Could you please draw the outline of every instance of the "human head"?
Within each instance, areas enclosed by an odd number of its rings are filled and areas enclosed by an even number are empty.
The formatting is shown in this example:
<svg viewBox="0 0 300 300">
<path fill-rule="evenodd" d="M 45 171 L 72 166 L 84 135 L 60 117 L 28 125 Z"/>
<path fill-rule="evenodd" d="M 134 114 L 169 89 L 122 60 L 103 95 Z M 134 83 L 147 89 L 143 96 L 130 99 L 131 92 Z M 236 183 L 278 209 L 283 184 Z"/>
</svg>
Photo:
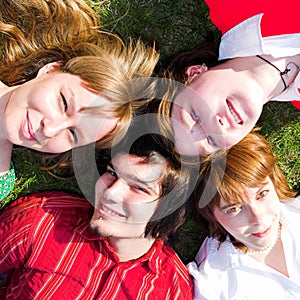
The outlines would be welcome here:
<svg viewBox="0 0 300 300">
<path fill-rule="evenodd" d="M 208 235 L 214 237 L 223 243 L 228 233 L 219 223 L 216 218 L 214 211 L 224 202 L 229 205 L 234 204 L 243 204 L 248 205 L 250 201 L 248 193 L 250 189 L 258 189 L 266 185 L 269 179 L 270 190 L 274 190 L 275 196 L 281 200 L 286 200 L 296 195 L 288 186 L 286 179 L 277 165 L 277 161 L 268 142 L 258 133 L 253 131 L 237 144 L 226 150 L 219 151 L 204 157 L 201 163 L 201 170 L 195 191 L 196 207 L 199 213 L 199 219 L 206 229 Z M 231 236 L 232 241 L 239 245 L 239 243 Z"/>
<path fill-rule="evenodd" d="M 113 187 L 114 191 L 109 191 L 110 184 L 106 180 L 107 187 L 104 186 L 103 181 L 109 176 L 108 172 L 101 176 L 96 185 L 96 192 L 95 211 L 93 219 L 97 219 L 100 215 L 97 211 L 99 204 L 104 201 L 108 201 L 113 207 L 113 201 L 104 197 L 105 190 L 116 193 L 121 204 L 127 194 L 127 185 L 130 185 L 128 178 L 142 174 L 148 174 L 155 184 L 159 189 L 156 195 L 148 191 L 148 199 L 151 199 L 150 203 L 146 204 L 139 203 L 134 205 L 140 209 L 140 215 L 130 223 L 117 218 L 114 227 L 117 228 L 124 226 L 129 227 L 132 231 L 137 227 L 139 231 L 139 235 L 165 239 L 176 231 L 179 226 L 183 223 L 185 216 L 187 207 L 189 203 L 187 199 L 189 187 L 189 181 L 191 178 L 191 169 L 181 165 L 172 151 L 171 145 L 167 145 L 160 135 L 154 134 L 146 134 L 136 139 L 134 136 L 134 131 L 131 131 L 132 135 L 126 136 L 125 140 L 113 151 L 111 162 L 107 170 L 117 172 L 116 176 L 120 176 L 120 180 L 126 183 L 126 187 L 117 191 L 115 186 Z M 146 184 L 147 178 L 142 178 L 142 182 L 131 180 L 132 185 L 136 184 L 145 188 Z M 136 197 L 132 191 L 131 203 L 139 198 L 142 199 L 143 192 L 137 192 Z M 106 161 L 110 161 L 110 155 L 106 156 L 101 155 L 101 165 L 107 165 Z M 99 226 L 105 226 L 105 219 L 97 221 Z M 115 178 L 111 177 L 111 181 L 118 180 Z M 119 167 L 123 167 L 122 171 Z"/>
<path fill-rule="evenodd" d="M 262 87 L 251 73 L 248 66 L 242 58 L 237 58 L 230 60 L 218 61 L 218 43 L 210 41 L 176 57 L 170 64 L 168 76 L 171 76 L 175 79 L 183 83 L 187 86 L 181 89 L 174 98 L 172 105 L 169 105 L 169 110 L 172 121 L 172 125 L 176 141 L 175 145 L 178 152 L 187 155 L 192 155 L 209 153 L 233 145 L 239 141 L 248 133 L 252 130 L 261 114 L 263 105 L 267 102 L 267 98 Z"/>
<path fill-rule="evenodd" d="M 47 1 L 29 3 L 34 7 L 33 11 L 43 12 L 39 21 L 30 21 L 36 18 L 28 18 L 25 29 L 21 29 L 22 21 L 12 21 L 19 11 L 28 10 L 17 3 L 15 11 L 11 15 L 3 12 L 2 18 L 7 24 L 0 24 L 0 31 L 8 37 L 2 46 L 7 55 L 0 67 L 1 73 L 1 80 L 9 86 L 21 85 L 25 82 L 36 79 L 38 72 L 49 63 L 59 63 L 60 67 L 56 71 L 71 74 L 77 76 L 81 79 L 80 86 L 91 92 L 108 100 L 104 105 L 91 104 L 92 107 L 83 107 L 81 111 L 86 115 L 97 116 L 117 119 L 116 126 L 96 144 L 100 147 L 106 147 L 119 140 L 127 130 L 133 114 L 145 101 L 139 99 L 134 92 L 134 85 L 129 82 L 140 77 L 147 77 L 151 75 L 158 59 L 158 53 L 151 47 L 147 47 L 140 41 L 130 41 L 126 44 L 116 35 L 103 32 L 97 29 L 99 21 L 96 16 L 84 1 L 76 0 L 68 2 L 57 0 L 50 5 Z M 6 10 L 9 10 L 8 6 L 4 5 Z"/>
</svg>

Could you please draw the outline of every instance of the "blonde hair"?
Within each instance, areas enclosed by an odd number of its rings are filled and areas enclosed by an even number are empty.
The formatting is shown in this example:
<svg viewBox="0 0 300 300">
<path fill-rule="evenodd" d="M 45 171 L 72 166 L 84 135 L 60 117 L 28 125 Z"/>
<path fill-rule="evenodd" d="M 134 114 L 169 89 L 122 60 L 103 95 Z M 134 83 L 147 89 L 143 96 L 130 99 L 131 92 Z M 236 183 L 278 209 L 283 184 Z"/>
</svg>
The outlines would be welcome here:
<svg viewBox="0 0 300 300">
<path fill-rule="evenodd" d="M 94 114 L 114 116 L 120 118 L 117 127 L 112 132 L 96 144 L 100 147 L 110 147 L 114 139 L 115 143 L 123 137 L 135 112 L 149 100 L 142 95 L 149 95 L 149 91 L 143 93 L 142 90 L 152 89 L 145 84 L 137 87 L 134 79 L 151 76 L 158 59 L 158 54 L 153 47 L 148 47 L 138 40 L 125 43 L 115 34 L 105 32 L 100 30 L 100 19 L 84 0 L 29 0 L 25 1 L 13 0 L 8 3 L 2 0 L 0 4 L 1 61 L 0 70 L 0 80 L 9 85 L 21 84 L 36 77 L 38 70 L 49 62 L 60 61 L 62 71 L 80 76 L 85 87 L 90 89 L 96 93 L 100 93 L 111 100 L 111 106 L 86 108 L 86 111 Z M 138 87 L 140 93 L 135 92 Z"/>
<path fill-rule="evenodd" d="M 196 208 L 200 214 L 200 220 L 206 227 L 208 235 L 214 237 L 223 242 L 228 234 L 222 226 L 217 222 L 213 212 L 215 207 L 219 207 L 221 198 L 229 204 L 238 203 L 244 203 L 247 198 L 245 188 L 257 188 L 264 185 L 267 177 L 270 177 L 280 200 L 287 200 L 297 195 L 294 191 L 288 187 L 287 180 L 277 165 L 277 160 L 271 149 L 270 144 L 257 132 L 253 131 L 237 144 L 226 150 L 219 151 L 206 156 L 201 162 L 199 179 L 195 190 Z M 210 194 L 210 199 L 204 199 L 208 204 L 204 206 L 198 201 L 205 196 L 206 191 L 215 191 Z"/>
</svg>

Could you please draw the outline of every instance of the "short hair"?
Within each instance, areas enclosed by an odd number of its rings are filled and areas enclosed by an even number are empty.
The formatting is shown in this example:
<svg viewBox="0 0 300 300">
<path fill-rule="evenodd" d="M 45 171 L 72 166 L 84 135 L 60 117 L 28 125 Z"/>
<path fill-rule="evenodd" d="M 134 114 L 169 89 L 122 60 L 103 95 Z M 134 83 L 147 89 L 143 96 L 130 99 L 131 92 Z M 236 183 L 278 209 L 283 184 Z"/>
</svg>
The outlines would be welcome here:
<svg viewBox="0 0 300 300">
<path fill-rule="evenodd" d="M 279 199 L 284 200 L 294 197 L 296 193 L 289 187 L 286 179 L 282 172 L 277 165 L 277 160 L 271 149 L 270 145 L 265 138 L 253 130 L 252 132 L 239 142 L 226 150 L 221 150 L 203 157 L 200 168 L 200 173 L 195 191 L 195 205 L 198 212 L 198 220 L 203 225 L 209 236 L 216 238 L 221 242 L 225 241 L 228 232 L 217 222 L 213 212 L 215 207 L 219 207 L 221 198 L 230 204 L 235 203 L 245 203 L 245 188 L 256 188 L 262 186 L 266 183 L 266 178 L 269 176 L 274 186 Z M 230 236 L 231 240 L 234 241 L 234 237 Z M 202 202 L 209 203 L 204 206 Z M 210 191 L 210 195 L 207 195 L 207 191 Z"/>
<path fill-rule="evenodd" d="M 133 122 L 124 139 L 117 145 L 112 150 L 106 151 L 106 155 L 99 155 L 99 163 L 102 167 L 107 165 L 113 155 L 121 152 L 138 157 L 144 158 L 140 163 L 160 164 L 165 161 L 167 165 L 161 178 L 162 189 L 157 208 L 145 228 L 145 235 L 149 234 L 155 238 L 166 239 L 174 235 L 178 228 L 184 221 L 188 213 L 192 206 L 191 198 L 189 197 L 192 192 L 191 186 L 195 184 L 198 173 L 188 164 L 182 164 L 178 155 L 174 150 L 173 143 L 165 139 L 162 135 L 154 133 L 145 133 L 140 134 L 143 130 L 142 122 Z"/>
</svg>

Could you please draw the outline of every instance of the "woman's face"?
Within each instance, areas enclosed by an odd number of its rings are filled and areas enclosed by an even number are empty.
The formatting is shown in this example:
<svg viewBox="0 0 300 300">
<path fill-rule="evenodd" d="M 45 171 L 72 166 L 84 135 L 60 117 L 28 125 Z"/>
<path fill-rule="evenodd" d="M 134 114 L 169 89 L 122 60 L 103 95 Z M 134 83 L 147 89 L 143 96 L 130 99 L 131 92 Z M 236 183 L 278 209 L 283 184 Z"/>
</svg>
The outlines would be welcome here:
<svg viewBox="0 0 300 300">
<path fill-rule="evenodd" d="M 214 216 L 221 226 L 237 240 L 241 242 L 251 250 L 261 250 L 271 245 L 276 239 L 279 225 L 280 207 L 280 202 L 271 179 L 268 177 L 265 185 L 259 188 L 246 188 L 247 196 L 244 203 L 229 204 L 221 198 L 220 207 L 215 207 L 214 212 Z"/>
<path fill-rule="evenodd" d="M 11 143 L 34 149 L 38 151 L 53 153 L 60 153 L 68 150 L 72 148 L 94 142 L 102 138 L 114 129 L 118 121 L 114 116 L 110 118 L 95 116 L 80 110 L 82 108 L 104 104 L 108 104 L 108 100 L 103 97 L 99 96 L 82 86 L 82 80 L 77 76 L 62 72 L 56 71 L 57 67 L 48 69 L 44 67 L 40 70 L 39 74 L 36 78 L 17 87 L 12 90 L 4 115 L 4 125 L 6 130 L 7 138 Z"/>
<path fill-rule="evenodd" d="M 266 97 L 262 89 L 250 72 L 246 71 L 236 71 L 228 65 L 232 61 L 228 61 L 220 65 L 205 71 L 193 77 L 191 83 L 175 98 L 171 114 L 172 118 L 172 124 L 175 134 L 176 151 L 182 154 L 189 155 L 193 155 L 213 152 L 219 149 L 227 147 L 235 144 L 248 134 L 255 125 L 261 113 L 263 105 L 266 101 Z"/>
</svg>

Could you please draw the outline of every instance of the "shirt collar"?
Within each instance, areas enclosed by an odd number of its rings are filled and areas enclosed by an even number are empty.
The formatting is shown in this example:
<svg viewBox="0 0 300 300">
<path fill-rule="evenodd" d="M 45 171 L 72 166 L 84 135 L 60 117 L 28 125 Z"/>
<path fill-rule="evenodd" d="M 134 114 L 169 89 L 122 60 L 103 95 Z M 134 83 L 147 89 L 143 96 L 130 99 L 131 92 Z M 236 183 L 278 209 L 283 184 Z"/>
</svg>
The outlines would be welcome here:
<svg viewBox="0 0 300 300">
<path fill-rule="evenodd" d="M 158 238 L 153 244 L 149 251 L 139 258 L 128 262 L 121 262 L 123 263 L 127 263 L 139 265 L 147 263 L 150 270 L 154 273 L 159 273 L 162 271 L 161 266 L 162 254 L 164 242 Z M 114 253 L 112 248 L 109 243 L 108 240 L 100 237 L 91 231 L 89 223 L 86 219 L 85 221 L 80 224 L 76 227 L 75 231 L 88 241 L 98 241 L 104 245 L 107 250 L 111 255 L 111 256 L 116 258 L 116 261 L 119 261 Z"/>
<path fill-rule="evenodd" d="M 222 36 L 219 51 L 219 60 L 228 59 L 238 57 L 261 55 L 271 55 L 274 57 L 292 56 L 300 53 L 300 33 L 279 35 L 276 36 L 262 37 L 261 28 L 260 26 L 263 14 L 258 14 L 240 23 L 228 31 Z M 283 101 L 300 100 L 300 94 L 298 88 L 300 85 L 300 74 L 299 72 L 293 83 L 283 92 L 270 100 Z"/>
<path fill-rule="evenodd" d="M 219 60 L 232 58 L 268 54 L 266 55 L 271 55 L 276 58 L 277 57 L 292 56 L 300 53 L 300 33 L 286 34 L 266 37 L 262 37 L 261 28 L 261 21 L 264 14 L 258 14 L 252 17 L 251 17 L 240 23 L 228 31 L 222 36 L 219 51 Z"/>
</svg>

